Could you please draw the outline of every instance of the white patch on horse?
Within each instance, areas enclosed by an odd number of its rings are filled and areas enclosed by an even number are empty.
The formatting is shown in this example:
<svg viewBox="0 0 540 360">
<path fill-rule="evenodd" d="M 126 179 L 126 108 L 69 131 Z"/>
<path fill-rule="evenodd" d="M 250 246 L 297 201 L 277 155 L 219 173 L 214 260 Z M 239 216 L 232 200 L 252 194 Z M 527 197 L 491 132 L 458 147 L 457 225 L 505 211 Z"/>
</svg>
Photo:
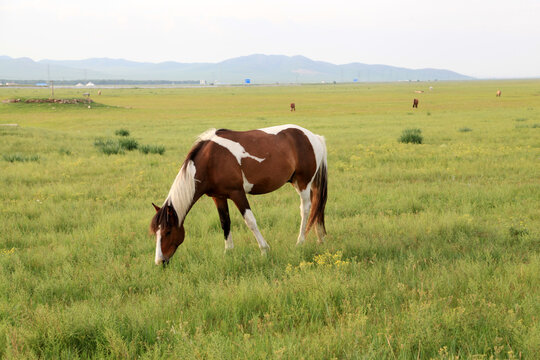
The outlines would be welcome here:
<svg viewBox="0 0 540 360">
<path fill-rule="evenodd" d="M 226 240 L 225 241 L 225 251 L 230 250 L 234 248 L 234 245 L 230 231 L 229 233 Z"/>
<path fill-rule="evenodd" d="M 293 128 L 298 129 L 302 131 L 306 131 L 307 130 L 297 125 L 291 124 L 287 124 L 285 125 L 281 125 L 270 127 L 258 129 L 259 130 L 264 132 L 268 134 L 276 135 L 282 131 L 288 129 Z"/>
<path fill-rule="evenodd" d="M 244 214 L 244 219 L 246 224 L 250 230 L 251 230 L 255 237 L 259 245 L 260 249 L 263 254 L 265 254 L 269 248 L 269 246 L 264 239 L 257 226 L 257 223 L 255 218 L 254 215 L 250 209 L 247 209 Z"/>
<path fill-rule="evenodd" d="M 264 158 L 259 158 L 248 153 L 242 145 L 234 141 L 218 136 L 215 129 L 211 129 L 200 135 L 197 141 L 212 141 L 226 148 L 237 160 L 240 166 L 243 158 L 251 158 L 259 162 L 259 163 L 265 160 Z"/>
<path fill-rule="evenodd" d="M 160 265 L 163 261 L 165 261 L 164 255 L 163 255 L 161 247 L 161 225 L 156 232 L 157 239 L 156 243 L 155 262 L 156 265 Z"/>
<path fill-rule="evenodd" d="M 195 192 L 195 180 L 196 168 L 193 161 L 191 160 L 185 162 L 177 175 L 166 199 L 164 205 L 170 203 L 171 203 L 175 210 L 179 220 L 179 224 L 181 225 L 192 203 Z"/>
<path fill-rule="evenodd" d="M 297 129 L 303 132 L 306 136 L 310 142 L 315 156 L 316 162 L 316 169 L 318 170 L 322 161 L 326 164 L 326 157 L 324 160 L 322 156 L 326 156 L 326 147 L 325 140 L 323 136 L 317 135 L 308 130 L 297 125 L 291 124 L 285 124 L 287 125 L 282 125 L 258 129 L 259 130 L 272 135 L 276 135 L 284 130 L 289 129 Z M 314 179 L 312 177 L 311 181 Z"/>
<path fill-rule="evenodd" d="M 297 245 L 301 245 L 305 240 L 305 235 L 309 214 L 311 207 L 311 197 L 310 199 L 311 191 L 311 183 L 307 185 L 305 189 L 301 190 L 295 182 L 294 187 L 299 195 L 301 200 L 300 207 L 301 222 L 299 235 L 297 241 Z"/>
<path fill-rule="evenodd" d="M 249 182 L 245 176 L 244 172 L 242 171 L 243 182 L 243 186 L 244 190 L 246 193 L 250 193 L 254 185 L 254 184 L 249 183 Z"/>
<path fill-rule="evenodd" d="M 199 142 L 209 140 L 214 136 L 215 136 L 216 130 L 215 128 L 211 128 L 213 129 L 208 129 L 208 130 L 199 135 L 195 143 L 196 144 Z"/>
</svg>

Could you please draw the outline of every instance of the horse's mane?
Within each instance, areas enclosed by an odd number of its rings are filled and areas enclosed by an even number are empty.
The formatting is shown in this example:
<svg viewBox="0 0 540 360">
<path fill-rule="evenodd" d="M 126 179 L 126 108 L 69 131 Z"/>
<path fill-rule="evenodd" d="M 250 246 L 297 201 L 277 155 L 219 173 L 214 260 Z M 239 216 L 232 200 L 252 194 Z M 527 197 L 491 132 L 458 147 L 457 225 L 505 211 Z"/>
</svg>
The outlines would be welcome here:
<svg viewBox="0 0 540 360">
<path fill-rule="evenodd" d="M 150 226 L 150 232 L 155 233 L 161 226 L 162 230 L 164 228 L 178 226 L 179 220 L 176 212 L 174 208 L 171 204 L 167 203 L 159 210 L 156 213 L 152 219 Z"/>
<path fill-rule="evenodd" d="M 160 227 L 164 228 L 171 225 L 178 226 L 181 218 L 182 222 L 190 207 L 195 191 L 195 178 L 196 168 L 194 162 L 197 155 L 214 135 L 216 131 L 215 129 L 210 129 L 198 136 L 194 144 L 186 156 L 179 172 L 162 207 L 154 216 L 150 225 L 150 230 L 155 233 Z"/>
<path fill-rule="evenodd" d="M 198 139 L 193 146 L 186 156 L 185 160 L 183 165 L 187 162 L 191 160 L 192 161 L 194 160 L 196 156 L 203 147 L 208 141 L 209 140 L 200 140 Z"/>
</svg>

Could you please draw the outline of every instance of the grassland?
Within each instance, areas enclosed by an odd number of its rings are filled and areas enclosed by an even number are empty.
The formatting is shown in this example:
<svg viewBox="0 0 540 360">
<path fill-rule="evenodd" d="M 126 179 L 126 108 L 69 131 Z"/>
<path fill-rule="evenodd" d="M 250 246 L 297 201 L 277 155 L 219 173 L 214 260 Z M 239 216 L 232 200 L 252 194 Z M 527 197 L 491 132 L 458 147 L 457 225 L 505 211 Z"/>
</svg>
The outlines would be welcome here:
<svg viewBox="0 0 540 360">
<path fill-rule="evenodd" d="M 28 358 L 319 359 L 470 359 L 540 359 L 540 81 L 486 81 L 476 82 L 331 85 L 276 87 L 231 87 L 184 89 L 105 89 L 92 106 L 47 104 L 0 104 L 0 123 L 19 123 L 19 128 L 0 127 L 0 358 Z M 326 137 L 329 156 L 328 240 L 318 246 L 312 233 L 303 247 L 294 246 L 299 224 L 299 198 L 289 185 L 274 193 L 249 198 L 260 228 L 272 248 L 267 258 L 260 255 L 256 242 L 236 211 L 230 211 L 235 250 L 225 255 L 219 220 L 212 201 L 206 197 L 196 204 L 186 219 L 186 239 L 166 270 L 152 264 L 155 240 L 148 235 L 148 224 L 154 211 L 150 203 L 163 201 L 183 159 L 198 134 L 211 127 L 241 130 L 294 122 Z M 94 146 L 96 139 L 117 139 L 117 130 L 126 129 L 137 143 L 165 148 L 163 155 L 131 151 L 109 156 Z M 0 89 L 0 98 L 48 97 L 47 89 Z M 404 144 L 397 141 L 403 129 L 421 128 L 423 144 Z M 77 97 L 80 90 L 56 89 L 56 97 Z M 419 109 L 412 109 L 412 97 L 420 98 Z M 288 104 L 295 101 L 297 112 L 288 112 Z M 502 98 L 495 98 L 495 90 L 502 89 Z"/>
</svg>

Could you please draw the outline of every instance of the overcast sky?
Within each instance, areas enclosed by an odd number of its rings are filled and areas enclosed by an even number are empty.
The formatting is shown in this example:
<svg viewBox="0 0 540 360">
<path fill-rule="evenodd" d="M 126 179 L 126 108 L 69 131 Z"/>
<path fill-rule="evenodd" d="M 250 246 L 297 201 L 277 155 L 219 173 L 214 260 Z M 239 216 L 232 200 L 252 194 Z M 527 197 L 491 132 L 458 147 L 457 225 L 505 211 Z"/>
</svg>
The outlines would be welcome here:
<svg viewBox="0 0 540 360">
<path fill-rule="evenodd" d="M 254 54 L 289 55 L 303 55 L 312 59 L 339 64 L 355 62 L 391 65 L 410 68 L 442 68 L 477 77 L 540 77 L 540 0 L 455 0 L 449 1 L 427 0 L 412 1 L 392 0 L 363 1 L 359 0 L 188 0 L 171 1 L 155 0 L 0 0 L 0 55 L 40 59 L 72 60 L 96 57 L 120 58 L 136 61 L 217 62 L 239 56 Z"/>
</svg>

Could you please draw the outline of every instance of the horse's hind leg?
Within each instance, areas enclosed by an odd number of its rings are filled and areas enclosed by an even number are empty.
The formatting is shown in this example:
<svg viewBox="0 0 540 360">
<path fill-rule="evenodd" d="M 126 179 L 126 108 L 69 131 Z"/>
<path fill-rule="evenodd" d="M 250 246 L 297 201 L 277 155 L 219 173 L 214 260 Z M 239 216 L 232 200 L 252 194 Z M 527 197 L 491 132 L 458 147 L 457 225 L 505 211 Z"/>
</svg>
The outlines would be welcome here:
<svg viewBox="0 0 540 360">
<path fill-rule="evenodd" d="M 227 199 L 213 197 L 216 206 L 218 211 L 222 228 L 224 232 L 225 242 L 225 251 L 235 248 L 233 242 L 230 232 L 230 223 L 231 225 L 228 206 Z"/>
<path fill-rule="evenodd" d="M 301 222 L 300 229 L 296 245 L 301 245 L 305 240 L 305 235 L 307 223 L 308 218 L 311 206 L 311 197 L 310 192 L 311 194 L 310 186 L 307 186 L 304 190 L 300 190 L 297 184 L 294 184 L 295 188 L 300 196 L 300 208 Z"/>
<path fill-rule="evenodd" d="M 237 207 L 244 218 L 246 224 L 251 231 L 254 235 L 259 245 L 262 254 L 266 254 L 266 253 L 269 248 L 269 246 L 264 239 L 257 226 L 256 220 L 250 208 L 248 201 L 244 192 L 237 191 L 231 194 L 230 197 Z"/>
</svg>

